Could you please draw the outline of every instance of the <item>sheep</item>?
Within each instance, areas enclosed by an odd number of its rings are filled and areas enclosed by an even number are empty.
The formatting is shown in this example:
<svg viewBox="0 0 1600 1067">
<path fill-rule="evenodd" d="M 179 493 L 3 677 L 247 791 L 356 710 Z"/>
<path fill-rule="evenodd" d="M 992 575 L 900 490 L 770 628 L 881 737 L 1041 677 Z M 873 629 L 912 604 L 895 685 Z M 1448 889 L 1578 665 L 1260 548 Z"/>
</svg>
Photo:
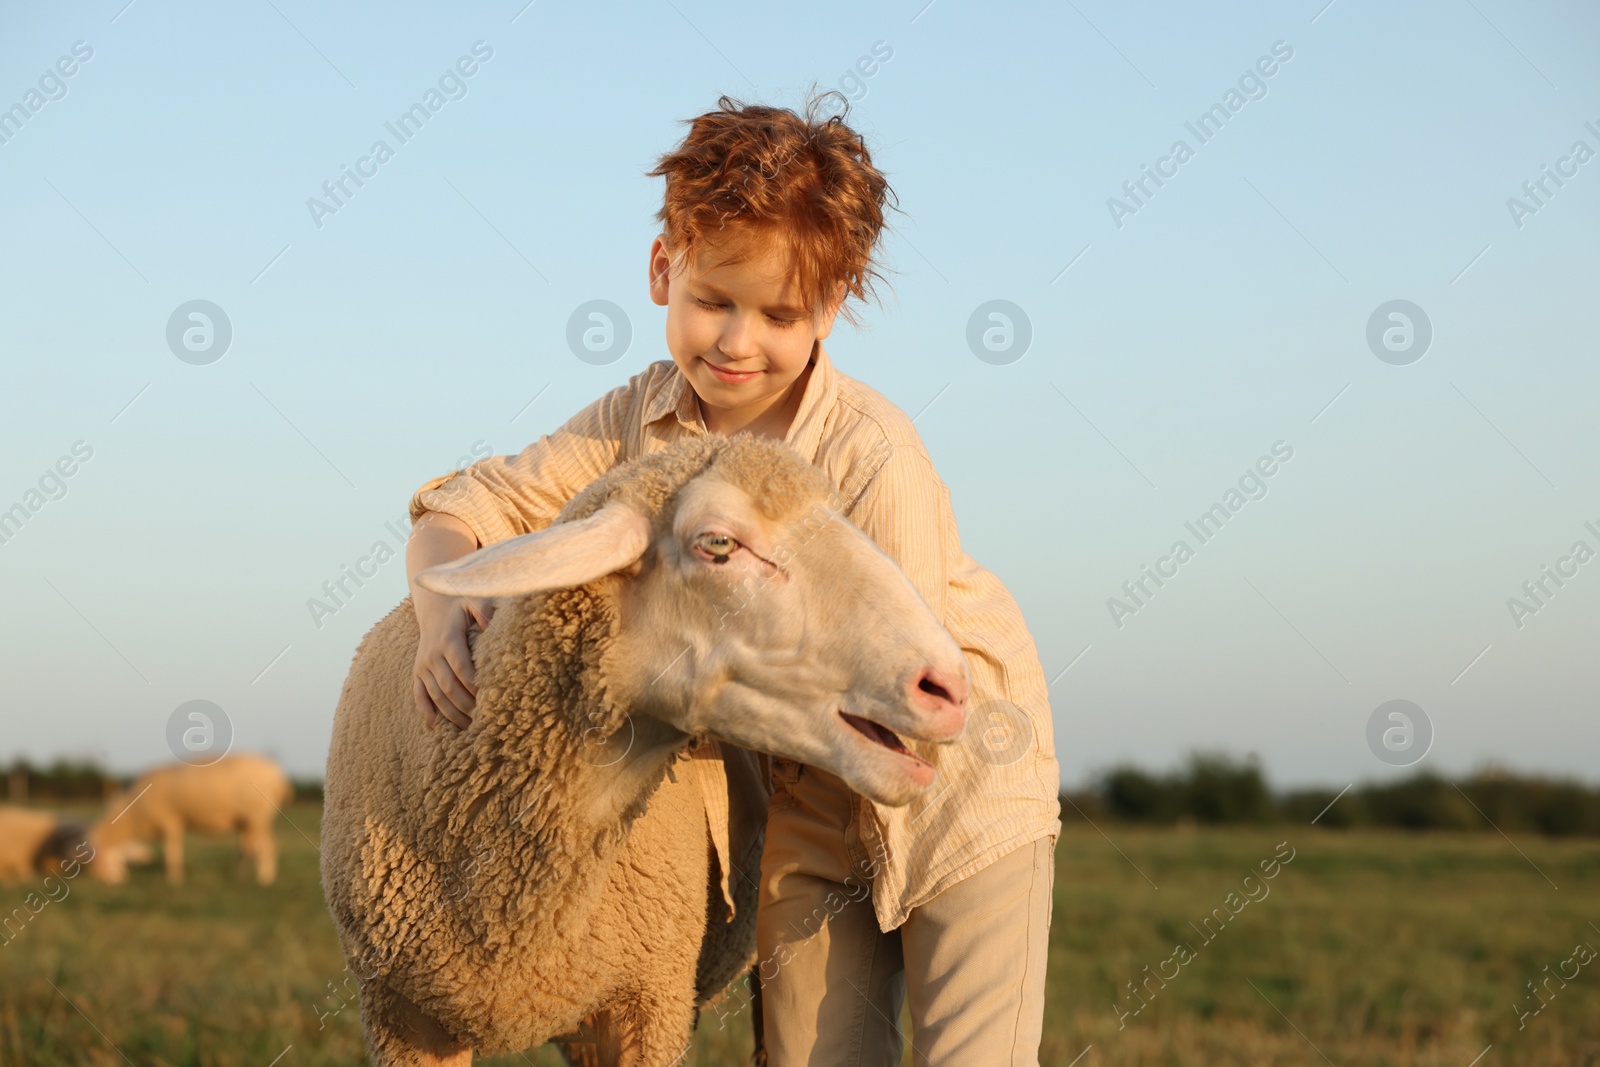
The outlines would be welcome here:
<svg viewBox="0 0 1600 1067">
<path fill-rule="evenodd" d="M 70 857 L 80 852 L 85 838 L 85 829 L 81 824 L 47 812 L 10 805 L 0 805 L 0 882 L 18 881 L 40 874 L 59 874 Z"/>
<path fill-rule="evenodd" d="M 126 880 L 126 865 L 144 852 L 144 843 L 158 836 L 162 839 L 167 881 L 175 885 L 183 882 L 183 842 L 186 829 L 209 833 L 239 832 L 244 863 L 252 863 L 258 884 L 273 884 L 277 873 L 277 845 L 273 825 L 281 807 L 292 795 L 291 783 L 280 767 L 268 758 L 237 752 L 206 765 L 170 764 L 145 773 L 126 791 L 109 799 L 103 816 L 91 830 L 89 839 L 96 852 L 89 870 L 99 880 L 118 885 Z"/>
<path fill-rule="evenodd" d="M 706 434 L 618 465 L 573 498 L 550 528 L 497 543 L 416 576 L 428 590 L 500 598 L 489 626 L 474 638 L 478 704 L 469 728 L 427 730 L 413 705 L 411 672 L 419 631 L 407 598 L 361 641 L 337 706 L 327 766 L 321 858 L 324 890 L 348 964 L 358 979 L 367 1046 L 375 1064 L 469 1064 L 473 1054 L 516 1051 L 592 1029 L 600 1064 L 656 1067 L 674 1062 L 691 1038 L 699 1009 L 754 960 L 754 882 L 735 870 L 734 921 L 728 923 L 701 795 L 689 770 L 716 769 L 715 761 L 691 758 L 711 746 L 725 755 L 731 784 L 740 758 L 762 751 L 828 769 L 875 802 L 903 806 L 932 786 L 935 770 L 900 738 L 944 744 L 963 733 L 968 680 L 963 653 L 890 558 L 830 506 L 827 479 L 781 442 Z M 752 820 L 758 848 L 765 792 L 756 810 L 733 801 L 730 814 Z"/>
</svg>

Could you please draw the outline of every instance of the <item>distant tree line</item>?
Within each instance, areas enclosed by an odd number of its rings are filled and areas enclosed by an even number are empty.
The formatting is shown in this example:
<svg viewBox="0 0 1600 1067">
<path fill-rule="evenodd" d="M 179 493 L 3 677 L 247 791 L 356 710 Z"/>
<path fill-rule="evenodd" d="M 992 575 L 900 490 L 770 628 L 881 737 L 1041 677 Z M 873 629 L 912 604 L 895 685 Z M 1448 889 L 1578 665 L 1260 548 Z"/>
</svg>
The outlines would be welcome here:
<svg viewBox="0 0 1600 1067">
<path fill-rule="evenodd" d="M 1125 764 L 1098 775 L 1088 789 L 1062 793 L 1064 821 L 1100 820 L 1167 825 L 1190 823 L 1209 825 L 1299 823 L 1334 828 L 1386 827 L 1419 830 L 1499 830 L 1560 836 L 1600 836 L 1600 789 L 1574 781 L 1485 770 L 1457 782 L 1426 771 L 1393 783 L 1355 785 L 1342 795 L 1335 788 L 1309 788 L 1274 793 L 1257 762 L 1202 752 L 1191 756 L 1179 771 L 1161 775 Z M 43 767 L 19 759 L 5 773 L 6 797 L 13 802 L 98 801 L 132 780 L 111 775 L 93 761 L 59 759 Z M 320 779 L 293 779 L 296 801 L 321 802 L 322 786 Z"/>
<path fill-rule="evenodd" d="M 1334 828 L 1386 827 L 1419 830 L 1492 830 L 1530 832 L 1554 836 L 1600 836 L 1600 789 L 1579 782 L 1486 769 L 1457 782 L 1426 771 L 1396 782 L 1358 784 L 1342 794 L 1338 788 L 1308 788 L 1274 793 L 1256 761 L 1205 753 L 1192 755 L 1177 773 L 1157 774 L 1123 764 L 1099 775 L 1087 791 L 1067 791 L 1062 798 L 1063 820 L 1097 819 L 1166 825 L 1188 822 L 1207 825 L 1298 823 Z"/>
<path fill-rule="evenodd" d="M 105 795 L 108 777 L 102 768 L 93 761 L 58 759 L 47 766 L 37 766 L 26 760 L 12 762 L 6 773 L 6 793 L 8 801 L 17 802 L 44 800 L 48 801 L 100 799 Z"/>
<path fill-rule="evenodd" d="M 57 759 L 47 765 L 36 765 L 24 758 L 13 762 L 3 773 L 0 783 L 7 801 L 41 803 L 99 801 L 132 783 L 134 777 L 114 775 L 92 760 Z M 321 779 L 291 779 L 297 801 L 322 801 L 323 789 Z"/>
</svg>

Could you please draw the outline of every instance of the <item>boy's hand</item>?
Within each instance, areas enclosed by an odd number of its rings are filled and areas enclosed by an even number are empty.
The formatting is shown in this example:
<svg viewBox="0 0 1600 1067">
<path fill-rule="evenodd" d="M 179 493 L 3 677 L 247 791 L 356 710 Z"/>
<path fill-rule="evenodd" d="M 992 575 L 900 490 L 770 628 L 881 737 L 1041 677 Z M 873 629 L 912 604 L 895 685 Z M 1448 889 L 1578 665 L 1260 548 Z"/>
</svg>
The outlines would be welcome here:
<svg viewBox="0 0 1600 1067">
<path fill-rule="evenodd" d="M 476 536 L 463 521 L 447 513 L 427 512 L 416 521 L 407 548 L 407 574 L 420 634 L 413 672 L 413 696 L 427 726 L 433 728 L 441 716 L 460 729 L 469 726 L 476 696 L 475 669 L 467 639 L 470 628 L 486 629 L 495 609 L 493 599 L 448 596 L 419 588 L 413 579 L 421 570 L 462 557 L 480 546 Z"/>
<path fill-rule="evenodd" d="M 413 672 L 414 699 L 428 727 L 433 728 L 441 716 L 456 727 L 465 728 L 470 724 L 476 698 L 475 669 L 467 638 L 471 628 L 485 630 L 494 612 L 494 601 L 489 598 L 451 597 L 416 589 L 412 594 L 419 624 L 420 636 Z"/>
</svg>

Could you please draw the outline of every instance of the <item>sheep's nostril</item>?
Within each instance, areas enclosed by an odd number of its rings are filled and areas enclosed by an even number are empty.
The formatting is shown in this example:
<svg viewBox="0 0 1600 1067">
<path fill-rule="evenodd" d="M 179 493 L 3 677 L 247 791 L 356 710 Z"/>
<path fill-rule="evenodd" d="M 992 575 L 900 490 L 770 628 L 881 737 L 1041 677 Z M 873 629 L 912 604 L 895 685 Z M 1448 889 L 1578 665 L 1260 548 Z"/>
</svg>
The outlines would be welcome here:
<svg viewBox="0 0 1600 1067">
<path fill-rule="evenodd" d="M 929 667 L 923 671 L 917 681 L 916 689 L 942 702 L 959 707 L 964 704 L 967 696 L 967 686 L 964 678 L 957 676 L 953 677 Z"/>
</svg>

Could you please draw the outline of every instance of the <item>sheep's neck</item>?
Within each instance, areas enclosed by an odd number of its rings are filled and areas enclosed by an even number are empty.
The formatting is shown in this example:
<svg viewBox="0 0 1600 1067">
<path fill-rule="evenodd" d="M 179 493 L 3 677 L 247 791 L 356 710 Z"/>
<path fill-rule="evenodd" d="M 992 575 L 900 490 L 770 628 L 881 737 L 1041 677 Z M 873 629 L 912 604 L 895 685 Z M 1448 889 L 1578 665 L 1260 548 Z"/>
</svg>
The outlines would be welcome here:
<svg viewBox="0 0 1600 1067">
<path fill-rule="evenodd" d="M 579 633 L 561 632 L 561 623 L 575 614 L 561 596 L 530 603 L 530 620 L 551 657 L 528 683 L 566 679 L 570 688 L 550 684 L 540 701 L 570 712 L 540 719 L 533 728 L 539 740 L 532 748 L 544 769 L 568 764 L 574 772 L 564 778 L 567 791 L 560 825 L 601 834 L 620 825 L 626 827 L 637 817 L 689 737 L 674 727 L 648 714 L 631 714 L 635 694 L 625 691 L 605 661 L 616 637 L 614 617 L 618 607 L 612 590 L 603 588 L 567 593 L 567 597 L 587 600 L 587 623 Z"/>
<path fill-rule="evenodd" d="M 640 813 L 689 739 L 683 733 L 653 717 L 640 715 L 632 717 L 611 742 L 603 747 L 585 746 L 595 763 L 605 763 L 583 781 L 582 796 L 573 796 L 573 811 L 595 828 L 630 823 Z"/>
<path fill-rule="evenodd" d="M 510 863 L 506 885 L 523 900 L 511 910 L 527 919 L 559 912 L 558 922 L 576 920 L 606 879 L 633 825 L 689 737 L 673 727 L 645 714 L 629 716 L 630 695 L 611 688 L 604 660 L 616 634 L 615 599 L 593 586 L 505 605 L 480 644 L 480 727 L 466 735 L 467 744 L 430 785 L 440 803 L 434 829 L 445 855 L 468 865 L 488 833 L 500 862 Z M 498 824 L 509 836 L 493 833 Z"/>
<path fill-rule="evenodd" d="M 147 786 L 139 786 L 138 790 L 131 789 L 106 810 L 113 813 L 102 818 L 95 830 L 97 840 L 104 846 L 113 847 L 139 840 L 149 840 L 155 836 L 155 827 L 149 824 L 143 809 L 135 810 Z"/>
<path fill-rule="evenodd" d="M 638 716 L 626 721 L 604 747 L 585 743 L 585 737 L 557 728 L 550 738 L 576 771 L 562 783 L 551 783 L 552 791 L 565 787 L 565 796 L 557 797 L 530 829 L 553 856 L 564 855 L 570 861 L 553 866 L 561 874 L 538 885 L 538 900 L 529 900 L 530 915 L 549 915 L 555 928 L 575 936 L 584 928 L 589 911 L 599 899 L 634 825 L 689 738 L 653 717 Z M 588 760 L 573 757 L 572 753 L 584 753 Z"/>
</svg>

